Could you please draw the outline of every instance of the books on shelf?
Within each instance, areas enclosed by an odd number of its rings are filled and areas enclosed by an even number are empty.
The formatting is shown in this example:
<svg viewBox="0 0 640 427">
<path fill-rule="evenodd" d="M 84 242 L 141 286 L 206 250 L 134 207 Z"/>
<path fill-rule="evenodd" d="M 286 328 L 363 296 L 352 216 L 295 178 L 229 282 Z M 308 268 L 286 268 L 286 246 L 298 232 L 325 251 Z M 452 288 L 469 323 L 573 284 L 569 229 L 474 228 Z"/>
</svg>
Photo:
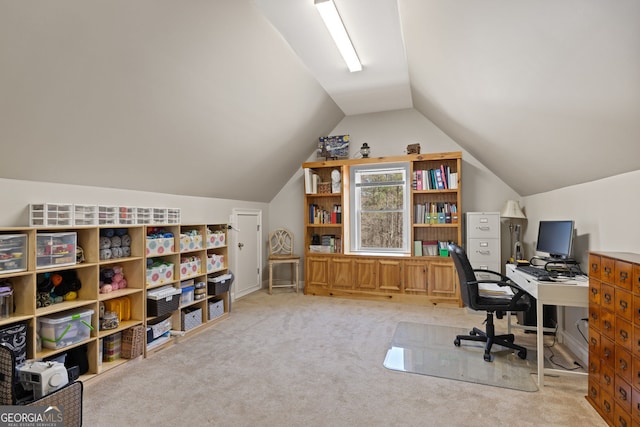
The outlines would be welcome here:
<svg viewBox="0 0 640 427">
<path fill-rule="evenodd" d="M 309 204 L 309 224 L 342 224 L 342 208 L 340 204 L 334 204 L 331 211 L 326 210 L 317 204 Z"/>
<path fill-rule="evenodd" d="M 414 170 L 412 180 L 413 190 L 433 190 L 458 189 L 458 172 L 452 172 L 450 166 L 442 164 L 439 167 L 431 169 L 420 170 L 422 169 Z"/>
<path fill-rule="evenodd" d="M 435 224 L 458 223 L 458 216 L 457 205 L 456 203 L 442 202 L 429 202 L 427 203 L 414 205 L 414 224 Z"/>
<path fill-rule="evenodd" d="M 312 169 L 308 168 L 304 168 L 304 172 L 305 194 L 318 194 L 318 185 L 320 181 L 319 175 Z"/>
<path fill-rule="evenodd" d="M 425 240 L 415 240 L 414 243 L 414 256 L 448 256 L 448 249 L 449 241 Z"/>
</svg>

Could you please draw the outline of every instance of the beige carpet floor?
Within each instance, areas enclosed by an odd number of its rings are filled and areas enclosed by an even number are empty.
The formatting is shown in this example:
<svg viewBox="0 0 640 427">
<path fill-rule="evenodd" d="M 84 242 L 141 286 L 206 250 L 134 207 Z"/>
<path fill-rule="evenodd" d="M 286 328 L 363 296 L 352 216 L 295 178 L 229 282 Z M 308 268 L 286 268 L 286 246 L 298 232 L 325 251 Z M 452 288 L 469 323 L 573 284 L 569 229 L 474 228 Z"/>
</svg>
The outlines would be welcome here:
<svg viewBox="0 0 640 427">
<path fill-rule="evenodd" d="M 234 302 L 231 317 L 145 359 L 139 359 L 85 382 L 84 426 L 203 426 L 602 426 L 606 425 L 586 401 L 587 378 L 546 377 L 544 390 L 525 392 L 389 370 L 382 365 L 397 324 L 401 321 L 464 327 L 479 326 L 485 317 L 460 308 L 424 307 L 393 303 L 306 296 L 282 288 L 270 296 L 262 290 Z"/>
</svg>

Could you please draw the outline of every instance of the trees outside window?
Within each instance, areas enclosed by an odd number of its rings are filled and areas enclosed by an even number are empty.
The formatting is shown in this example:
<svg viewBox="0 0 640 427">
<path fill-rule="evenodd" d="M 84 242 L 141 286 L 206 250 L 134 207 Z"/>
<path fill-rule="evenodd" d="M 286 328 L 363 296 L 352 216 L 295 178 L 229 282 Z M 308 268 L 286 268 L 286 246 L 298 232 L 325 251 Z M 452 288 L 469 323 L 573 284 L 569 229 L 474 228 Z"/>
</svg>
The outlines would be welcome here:
<svg viewBox="0 0 640 427">
<path fill-rule="evenodd" d="M 351 241 L 351 251 L 356 252 L 362 252 L 382 254 L 397 253 L 406 253 L 410 251 L 409 239 L 410 223 L 409 207 L 410 199 L 409 164 L 364 165 L 351 168 L 351 207 L 353 214 L 351 218 L 351 228 L 354 232 Z"/>
</svg>

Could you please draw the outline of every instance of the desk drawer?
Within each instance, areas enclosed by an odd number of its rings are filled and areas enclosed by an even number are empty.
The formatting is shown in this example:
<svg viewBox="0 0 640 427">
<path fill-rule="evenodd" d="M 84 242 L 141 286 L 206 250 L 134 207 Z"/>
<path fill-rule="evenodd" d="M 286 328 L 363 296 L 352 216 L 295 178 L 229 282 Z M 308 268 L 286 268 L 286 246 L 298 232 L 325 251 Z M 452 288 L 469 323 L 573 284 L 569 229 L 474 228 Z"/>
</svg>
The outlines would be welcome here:
<svg viewBox="0 0 640 427">
<path fill-rule="evenodd" d="M 633 298 L 631 292 L 621 289 L 617 288 L 615 291 L 615 305 L 616 315 L 624 319 L 629 322 L 632 322 Z"/>
<path fill-rule="evenodd" d="M 601 286 L 600 281 L 590 278 L 589 279 L 589 298 L 590 304 L 594 304 L 599 305 L 601 304 Z"/>
<path fill-rule="evenodd" d="M 613 286 L 603 282 L 601 285 L 601 306 L 613 313 L 615 313 L 615 289 Z"/>
<path fill-rule="evenodd" d="M 595 279 L 599 279 L 601 275 L 601 257 L 598 255 L 593 254 L 589 254 L 589 269 L 588 273 L 590 280 L 591 278 Z"/>
<path fill-rule="evenodd" d="M 616 349 L 615 356 L 616 361 L 615 368 L 615 374 L 621 377 L 630 384 L 633 378 L 631 378 L 633 369 L 632 366 L 632 360 L 631 353 L 622 348 L 619 345 Z"/>
<path fill-rule="evenodd" d="M 500 214 L 497 212 L 491 212 L 487 213 L 481 212 L 471 212 L 466 215 L 467 222 L 466 227 L 468 239 L 477 238 L 500 238 Z"/>
<path fill-rule="evenodd" d="M 601 366 L 600 385 L 600 390 L 609 394 L 613 396 L 615 389 L 615 377 L 614 372 L 614 368 L 605 364 Z"/>
<path fill-rule="evenodd" d="M 471 263 L 478 262 L 482 263 L 495 262 L 500 263 L 500 239 L 482 238 L 467 239 L 467 247 L 466 249 L 468 257 Z"/>
<path fill-rule="evenodd" d="M 623 379 L 619 376 L 615 376 L 615 388 L 614 399 L 617 405 L 621 405 L 625 412 L 628 413 L 631 411 L 631 404 L 632 396 L 631 387 L 628 382 Z"/>
<path fill-rule="evenodd" d="M 624 261 L 616 260 L 615 263 L 615 284 L 624 289 L 631 290 L 632 283 L 633 269 L 633 264 Z"/>
</svg>

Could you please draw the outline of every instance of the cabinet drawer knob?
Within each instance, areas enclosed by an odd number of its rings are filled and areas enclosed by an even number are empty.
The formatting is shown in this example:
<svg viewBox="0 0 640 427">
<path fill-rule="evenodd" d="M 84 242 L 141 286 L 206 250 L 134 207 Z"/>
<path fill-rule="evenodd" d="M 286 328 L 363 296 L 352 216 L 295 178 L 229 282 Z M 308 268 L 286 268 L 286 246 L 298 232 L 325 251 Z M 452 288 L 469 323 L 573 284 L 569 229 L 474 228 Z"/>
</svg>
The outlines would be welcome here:
<svg viewBox="0 0 640 427">
<path fill-rule="evenodd" d="M 626 390 L 625 390 L 621 387 L 619 387 L 619 396 L 621 400 L 626 401 L 627 399 L 627 394 Z"/>
<path fill-rule="evenodd" d="M 611 377 L 609 375 L 605 374 L 604 373 L 604 377 L 606 384 L 606 385 L 610 385 L 611 383 Z"/>
<path fill-rule="evenodd" d="M 611 295 L 607 293 L 605 293 L 604 296 L 605 303 L 609 304 L 611 303 L 611 299 L 612 299 Z"/>
<path fill-rule="evenodd" d="M 593 398 L 597 397 L 597 391 L 595 387 L 591 387 L 590 392 L 590 397 Z M 640 404 L 639 402 L 639 406 L 640 408 Z"/>
<path fill-rule="evenodd" d="M 603 406 L 606 412 L 611 412 L 611 406 L 609 402 L 608 401 L 604 401 L 603 404 Z"/>
<path fill-rule="evenodd" d="M 627 368 L 627 364 L 626 360 L 622 359 L 619 360 L 620 366 L 620 367 L 622 370 L 626 370 Z"/>
<path fill-rule="evenodd" d="M 619 416 L 618 421 L 619 419 L 619 423 L 618 426 L 621 427 L 627 427 L 627 423 L 625 419 L 621 416 Z"/>
<path fill-rule="evenodd" d="M 620 273 L 620 280 L 622 281 L 626 281 L 628 278 L 628 272 L 623 272 L 625 271 L 621 272 Z"/>
<path fill-rule="evenodd" d="M 620 338 L 621 336 L 622 341 L 626 341 L 628 338 L 628 332 L 624 330 L 620 330 L 619 332 Z"/>
<path fill-rule="evenodd" d="M 611 323 L 607 320 L 605 320 L 604 323 L 604 329 L 608 329 L 607 330 L 611 329 Z"/>
<path fill-rule="evenodd" d="M 594 297 L 598 295 L 598 289 L 594 287 L 593 288 L 592 286 L 591 291 Z"/>
<path fill-rule="evenodd" d="M 605 348 L 603 351 L 603 353 L 605 357 L 605 358 L 609 358 L 611 356 L 611 352 L 609 348 Z"/>
<path fill-rule="evenodd" d="M 597 346 L 597 341 L 596 339 L 592 337 L 590 341 L 592 346 L 595 347 Z"/>
<path fill-rule="evenodd" d="M 622 311 L 626 311 L 628 307 L 628 302 L 624 301 L 625 300 L 620 300 L 619 303 L 619 305 Z"/>
</svg>

